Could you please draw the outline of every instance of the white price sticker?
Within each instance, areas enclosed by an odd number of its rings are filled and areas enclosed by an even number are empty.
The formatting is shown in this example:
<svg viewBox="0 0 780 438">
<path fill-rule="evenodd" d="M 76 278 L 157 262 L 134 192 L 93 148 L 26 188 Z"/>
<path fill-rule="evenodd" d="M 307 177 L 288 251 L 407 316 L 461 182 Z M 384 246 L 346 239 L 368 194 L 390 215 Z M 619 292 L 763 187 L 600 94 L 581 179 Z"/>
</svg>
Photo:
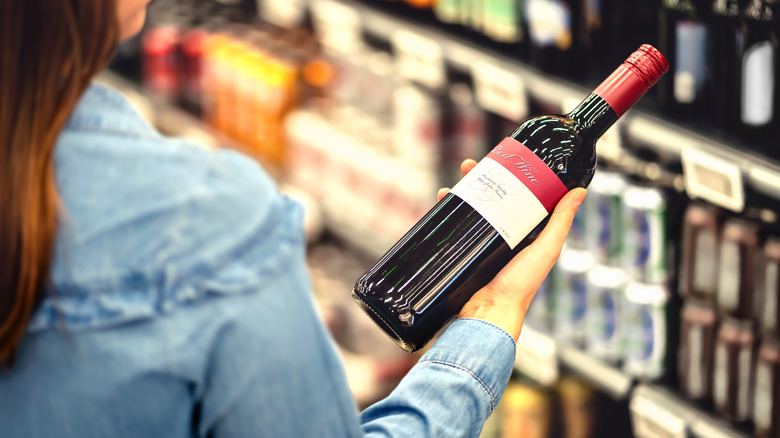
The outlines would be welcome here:
<svg viewBox="0 0 780 438">
<path fill-rule="evenodd" d="M 345 54 L 352 54 L 359 48 L 361 40 L 361 32 L 360 17 L 358 13 L 353 7 L 331 0 L 314 0 L 311 6 L 314 28 L 327 51 Z"/>
<path fill-rule="evenodd" d="M 556 344 L 554 340 L 538 332 L 525 325 L 518 340 L 516 354 L 515 368 L 543 385 L 552 385 L 558 380 L 559 374 L 559 369 Z"/>
<path fill-rule="evenodd" d="M 528 116 L 528 100 L 525 82 L 518 72 L 511 72 L 496 65 L 485 62 L 476 62 L 472 68 L 472 76 L 474 81 L 476 98 L 480 106 L 513 121 L 520 121 Z"/>
<path fill-rule="evenodd" d="M 745 199 L 742 174 L 738 165 L 704 151 L 697 149 L 688 148 L 683 150 L 681 155 L 683 167 L 683 173 L 686 191 L 693 198 L 700 198 L 735 212 L 741 212 L 744 208 Z"/>
<path fill-rule="evenodd" d="M 398 74 L 402 77 L 436 90 L 445 84 L 445 68 L 442 48 L 436 40 L 405 29 L 401 29 L 394 32 L 391 37 L 396 56 Z"/>
<path fill-rule="evenodd" d="M 620 119 L 597 140 L 597 153 L 599 157 L 611 161 L 615 161 L 619 160 L 622 154 L 622 139 L 620 129 Z M 563 99 L 561 106 L 562 114 L 567 114 L 576 108 L 582 102 L 582 98 L 568 97 Z"/>
<path fill-rule="evenodd" d="M 303 24 L 305 13 L 305 7 L 304 0 L 260 0 L 260 12 L 262 17 L 269 22 L 281 27 L 295 27 Z"/>
</svg>

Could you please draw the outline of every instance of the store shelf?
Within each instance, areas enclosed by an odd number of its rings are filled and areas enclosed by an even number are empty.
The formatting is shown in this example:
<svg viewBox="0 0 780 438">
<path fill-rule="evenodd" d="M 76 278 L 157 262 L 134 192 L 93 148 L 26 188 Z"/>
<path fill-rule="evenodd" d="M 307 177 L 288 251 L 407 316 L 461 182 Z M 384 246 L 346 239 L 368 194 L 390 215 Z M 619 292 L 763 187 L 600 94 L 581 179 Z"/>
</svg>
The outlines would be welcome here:
<svg viewBox="0 0 780 438">
<path fill-rule="evenodd" d="M 736 430 L 724 422 L 703 411 L 664 388 L 652 385 L 640 384 L 634 390 L 631 397 L 630 406 L 634 428 L 634 434 L 640 438 L 669 437 L 725 438 L 747 438 L 752 436 Z"/>
<path fill-rule="evenodd" d="M 726 176 L 721 177 L 705 190 L 692 191 L 687 183 L 692 197 L 700 197 L 732 210 L 742 210 L 744 203 L 738 202 L 743 195 L 742 182 L 755 190 L 780 201 L 780 164 L 770 161 L 765 157 L 738 149 L 739 145 L 732 145 L 676 125 L 673 121 L 632 109 L 620 123 L 623 135 L 632 143 L 655 151 L 672 159 L 681 160 L 686 150 L 697 151 L 697 156 L 705 155 L 733 166 L 736 176 L 731 175 L 731 181 L 726 184 L 722 181 Z M 428 43 L 437 44 L 437 50 L 432 51 L 432 58 L 440 57 L 448 64 L 467 72 L 473 72 L 476 65 L 489 65 L 522 79 L 529 98 L 553 107 L 564 107 L 568 100 L 584 98 L 591 91 L 580 86 L 552 77 L 511 58 L 476 45 L 456 36 L 390 15 L 365 4 L 349 0 L 307 0 L 310 8 L 325 3 L 336 3 L 347 7 L 354 13 L 362 31 L 389 42 L 393 40 L 400 30 L 419 36 Z M 730 198 L 730 202 L 722 202 L 722 198 Z M 712 191 L 721 192 L 711 196 Z M 711 179 L 703 183 L 712 183 Z"/>
</svg>

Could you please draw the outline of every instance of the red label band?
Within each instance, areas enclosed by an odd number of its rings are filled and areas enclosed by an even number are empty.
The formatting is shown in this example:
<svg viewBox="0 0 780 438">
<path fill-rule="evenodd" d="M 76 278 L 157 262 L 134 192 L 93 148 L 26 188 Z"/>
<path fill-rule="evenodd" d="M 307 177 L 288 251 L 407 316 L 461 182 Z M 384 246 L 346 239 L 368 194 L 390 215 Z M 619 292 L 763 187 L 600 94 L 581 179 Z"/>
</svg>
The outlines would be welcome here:
<svg viewBox="0 0 780 438">
<path fill-rule="evenodd" d="M 568 191 L 556 174 L 537 156 L 521 143 L 511 137 L 506 137 L 486 156 L 500 164 L 509 171 L 529 189 L 549 213 L 551 212 L 557 203 Z"/>
</svg>

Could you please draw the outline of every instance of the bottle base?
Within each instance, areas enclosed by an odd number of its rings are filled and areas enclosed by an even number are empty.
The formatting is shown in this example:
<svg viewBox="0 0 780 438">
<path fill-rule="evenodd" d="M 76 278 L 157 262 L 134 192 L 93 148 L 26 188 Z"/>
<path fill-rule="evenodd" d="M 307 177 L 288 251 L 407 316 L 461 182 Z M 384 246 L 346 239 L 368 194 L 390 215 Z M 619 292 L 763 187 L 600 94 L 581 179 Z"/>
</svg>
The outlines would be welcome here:
<svg viewBox="0 0 780 438">
<path fill-rule="evenodd" d="M 394 323 L 388 318 L 366 301 L 353 288 L 352 296 L 357 305 L 365 312 L 378 327 L 385 333 L 400 347 L 406 351 L 411 353 L 419 350 L 422 346 L 416 346 L 409 342 L 402 336 Z"/>
</svg>

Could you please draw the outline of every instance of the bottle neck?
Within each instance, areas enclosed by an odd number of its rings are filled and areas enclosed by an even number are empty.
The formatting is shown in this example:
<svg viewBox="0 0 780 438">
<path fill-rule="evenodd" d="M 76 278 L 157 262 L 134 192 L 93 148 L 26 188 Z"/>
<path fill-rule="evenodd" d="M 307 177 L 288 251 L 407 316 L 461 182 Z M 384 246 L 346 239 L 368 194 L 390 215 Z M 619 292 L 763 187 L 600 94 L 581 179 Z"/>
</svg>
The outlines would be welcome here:
<svg viewBox="0 0 780 438">
<path fill-rule="evenodd" d="M 593 92 L 584 100 L 571 112 L 567 115 L 575 124 L 579 132 L 584 136 L 596 139 L 605 133 L 618 119 L 618 115 L 603 98 Z"/>
</svg>

